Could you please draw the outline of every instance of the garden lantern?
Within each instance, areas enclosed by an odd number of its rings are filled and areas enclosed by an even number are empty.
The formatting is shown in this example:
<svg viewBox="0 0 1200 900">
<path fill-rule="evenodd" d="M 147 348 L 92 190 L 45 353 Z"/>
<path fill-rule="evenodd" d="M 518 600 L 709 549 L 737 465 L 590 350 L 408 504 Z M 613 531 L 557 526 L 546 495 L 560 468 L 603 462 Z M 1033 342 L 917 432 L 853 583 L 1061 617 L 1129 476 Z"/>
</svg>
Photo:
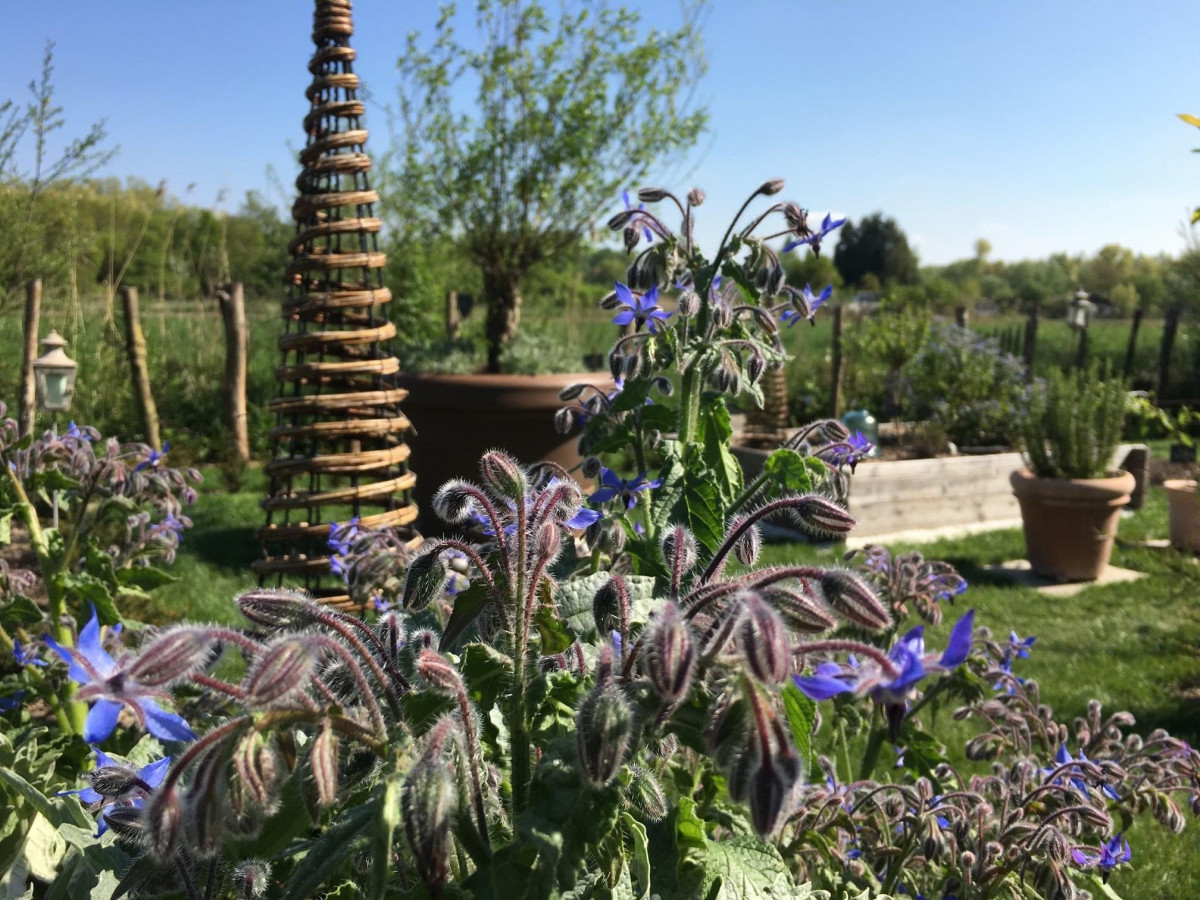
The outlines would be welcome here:
<svg viewBox="0 0 1200 900">
<path fill-rule="evenodd" d="M 874 445 L 866 455 L 870 457 L 878 456 L 879 428 L 877 419 L 866 409 L 848 411 L 841 419 L 842 424 L 849 430 L 851 434 L 859 433 Z"/>
<path fill-rule="evenodd" d="M 1090 301 L 1088 292 L 1081 288 L 1074 296 L 1068 307 L 1067 317 L 1068 325 L 1075 330 L 1084 331 L 1088 328 L 1091 314 L 1095 311 L 1096 305 Z"/>
<path fill-rule="evenodd" d="M 48 336 L 39 342 L 43 352 L 32 364 L 34 371 L 38 406 L 41 410 L 53 412 L 65 411 L 69 409 L 71 403 L 78 364 L 67 356 L 64 350 L 67 342 L 53 329 Z"/>
</svg>

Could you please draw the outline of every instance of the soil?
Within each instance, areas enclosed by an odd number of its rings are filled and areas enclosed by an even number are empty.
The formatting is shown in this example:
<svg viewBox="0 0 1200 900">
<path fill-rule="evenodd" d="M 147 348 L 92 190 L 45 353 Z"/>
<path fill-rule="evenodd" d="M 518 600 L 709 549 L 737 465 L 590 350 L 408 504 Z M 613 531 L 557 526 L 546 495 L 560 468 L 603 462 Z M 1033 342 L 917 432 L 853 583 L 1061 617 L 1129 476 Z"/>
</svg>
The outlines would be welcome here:
<svg viewBox="0 0 1200 900">
<path fill-rule="evenodd" d="M 1164 481 L 1172 479 L 1196 479 L 1200 471 L 1200 463 L 1172 463 L 1167 459 L 1151 457 L 1149 465 L 1149 472 L 1150 484 L 1157 486 L 1162 485 Z"/>
</svg>

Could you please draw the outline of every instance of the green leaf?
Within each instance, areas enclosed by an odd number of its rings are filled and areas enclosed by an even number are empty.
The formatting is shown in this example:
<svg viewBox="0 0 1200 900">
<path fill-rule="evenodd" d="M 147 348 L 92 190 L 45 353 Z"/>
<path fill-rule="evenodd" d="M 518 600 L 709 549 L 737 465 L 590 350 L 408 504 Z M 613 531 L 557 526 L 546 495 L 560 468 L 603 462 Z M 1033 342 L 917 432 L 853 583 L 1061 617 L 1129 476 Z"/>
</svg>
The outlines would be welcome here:
<svg viewBox="0 0 1200 900">
<path fill-rule="evenodd" d="M 721 397 L 717 396 L 701 405 L 698 425 L 703 444 L 703 458 L 708 469 L 714 473 L 723 508 L 728 508 L 741 492 L 743 487 L 743 474 L 741 466 L 728 449 L 732 434 L 732 427 L 730 415 Z"/>
<path fill-rule="evenodd" d="M 467 588 L 455 596 L 451 615 L 443 632 L 438 649 L 443 652 L 450 648 L 474 621 L 492 599 L 492 594 L 486 583 L 481 580 L 476 580 Z"/>
<path fill-rule="evenodd" d="M 679 887 L 681 896 L 701 897 L 711 900 L 765 900 L 771 898 L 799 896 L 786 865 L 775 847 L 749 835 L 740 835 L 724 841 L 711 841 L 705 832 L 703 821 L 695 814 L 695 803 L 689 798 L 681 798 L 676 821 L 676 840 L 679 853 Z"/>
<path fill-rule="evenodd" d="M 579 640 L 596 640 L 593 607 L 593 599 L 596 592 L 610 579 L 610 573 L 601 571 L 559 583 L 554 590 L 554 601 L 559 615 Z"/>
<path fill-rule="evenodd" d="M 674 519 L 687 524 L 697 541 L 710 554 L 714 553 L 725 535 L 724 514 L 725 506 L 722 502 L 716 476 L 701 459 L 689 459 L 685 458 L 682 492 L 674 511 Z"/>
<path fill-rule="evenodd" d="M 350 808 L 314 842 L 307 848 L 288 882 L 284 900 L 306 900 L 316 895 L 319 888 L 327 881 L 337 868 L 357 851 L 364 832 L 377 823 L 379 815 L 380 797 L 374 796 L 363 803 Z"/>
<path fill-rule="evenodd" d="M 177 583 L 180 579 L 173 575 L 155 567 L 149 566 L 136 566 L 122 569 L 116 571 L 117 581 L 121 584 L 135 587 L 148 591 L 167 584 Z"/>
<path fill-rule="evenodd" d="M 10 625 L 31 625 L 44 621 L 45 616 L 35 602 L 23 596 L 16 595 L 9 601 L 0 605 L 0 621 Z"/>
<path fill-rule="evenodd" d="M 910 720 L 906 720 L 903 724 L 897 744 L 905 750 L 901 760 L 903 766 L 930 779 L 937 794 L 943 792 L 940 783 L 935 774 L 936 766 L 947 761 L 946 748 L 930 734 L 914 726 Z"/>
<path fill-rule="evenodd" d="M 812 744 L 817 712 L 817 704 L 801 692 L 795 684 L 787 683 L 781 692 L 785 713 L 794 744 L 803 765 L 803 777 L 807 778 L 808 774 L 812 771 L 815 763 L 815 754 Z"/>
<path fill-rule="evenodd" d="M 513 667 L 511 659 L 490 645 L 481 643 L 471 643 L 464 648 L 460 668 L 470 696 L 482 715 L 494 707 L 499 696 L 511 684 Z"/>
<path fill-rule="evenodd" d="M 780 448 L 773 452 L 765 461 L 763 470 L 767 477 L 777 485 L 783 493 L 808 493 L 814 489 L 814 475 L 821 472 L 821 464 L 790 449 Z"/>
<path fill-rule="evenodd" d="M 11 527 L 13 515 L 13 511 L 9 510 L 0 514 L 0 545 L 6 545 L 11 543 Z"/>
<path fill-rule="evenodd" d="M 101 625 L 113 625 L 121 622 L 120 614 L 108 586 L 86 572 L 73 574 L 60 572 L 55 575 L 59 588 L 65 596 L 75 599 L 77 604 L 81 606 L 90 602 L 95 608 Z"/>
<path fill-rule="evenodd" d="M 651 874 L 649 854 L 649 841 L 646 827 L 626 811 L 621 815 L 631 846 L 627 860 L 629 874 L 640 897 L 649 894 L 651 882 Z"/>
</svg>

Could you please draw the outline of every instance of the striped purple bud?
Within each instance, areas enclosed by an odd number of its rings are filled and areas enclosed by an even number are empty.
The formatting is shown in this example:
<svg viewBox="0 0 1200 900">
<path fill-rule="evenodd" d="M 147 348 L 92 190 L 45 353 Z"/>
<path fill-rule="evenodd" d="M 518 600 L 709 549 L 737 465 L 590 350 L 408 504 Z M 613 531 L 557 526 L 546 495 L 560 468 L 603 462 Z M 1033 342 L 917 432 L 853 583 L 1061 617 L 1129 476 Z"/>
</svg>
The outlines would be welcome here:
<svg viewBox="0 0 1200 900">
<path fill-rule="evenodd" d="M 580 397 L 587 386 L 586 383 L 578 382 L 567 386 L 561 390 L 558 396 L 560 401 L 565 402 L 569 402 Z"/>
<path fill-rule="evenodd" d="M 104 822 L 120 841 L 137 845 L 143 847 L 146 836 L 146 828 L 143 816 L 143 809 L 139 806 L 114 806 L 103 813 Z"/>
<path fill-rule="evenodd" d="M 849 621 L 870 629 L 882 630 L 891 626 L 892 620 L 888 611 L 868 584 L 860 577 L 847 569 L 828 569 L 823 575 L 820 582 L 826 601 L 835 612 Z"/>
<path fill-rule="evenodd" d="M 626 209 L 615 214 L 606 222 L 606 227 L 614 231 L 624 229 L 633 215 L 634 210 Z"/>
<path fill-rule="evenodd" d="M 561 530 L 557 522 L 551 521 L 546 523 L 539 529 L 537 542 L 536 555 L 539 560 L 554 561 L 562 550 Z"/>
<path fill-rule="evenodd" d="M 664 703 L 673 704 L 686 697 L 695 667 L 697 653 L 690 629 L 674 604 L 667 603 L 653 614 L 646 630 L 643 661 L 644 670 L 653 687 Z"/>
<path fill-rule="evenodd" d="M 738 641 L 749 668 L 754 677 L 767 684 L 778 684 L 785 680 L 792 671 L 792 654 L 787 632 L 779 613 L 764 602 L 760 596 L 751 592 L 742 592 L 738 597 L 742 605 L 742 615 L 737 628 Z"/>
<path fill-rule="evenodd" d="M 260 900 L 265 897 L 270 884 L 270 879 L 272 868 L 271 863 L 264 860 L 252 859 L 243 861 L 234 866 L 231 874 L 232 886 L 237 894 L 238 900 Z"/>
<path fill-rule="evenodd" d="M 787 819 L 794 805 L 788 802 L 802 774 L 802 766 L 798 757 L 792 748 L 783 727 L 771 711 L 770 729 L 772 733 L 771 748 L 765 752 L 759 747 L 751 748 L 750 755 L 757 763 L 750 777 L 748 788 L 748 798 L 752 825 L 762 838 L 774 834 Z M 763 738 L 755 738 L 755 744 Z"/>
<path fill-rule="evenodd" d="M 768 180 L 758 187 L 755 193 L 757 195 L 770 196 L 781 192 L 785 186 L 785 180 L 777 178 Z"/>
<path fill-rule="evenodd" d="M 327 808 L 336 803 L 339 779 L 339 741 L 327 719 L 322 725 L 313 741 L 309 759 L 317 795 L 317 799 L 320 806 Z"/>
<path fill-rule="evenodd" d="M 283 767 L 273 741 L 258 732 L 249 732 L 241 739 L 235 748 L 232 758 L 243 796 L 255 807 L 270 815 L 277 809 L 278 801 L 275 789 Z"/>
<path fill-rule="evenodd" d="M 476 499 L 471 492 L 469 483 L 461 480 L 451 480 L 442 485 L 435 494 L 431 503 L 434 513 L 445 522 L 452 525 L 462 524 L 470 520 L 475 511 Z"/>
<path fill-rule="evenodd" d="M 699 311 L 700 307 L 700 297 L 695 291 L 690 289 L 684 291 L 679 295 L 677 303 L 677 309 L 680 315 L 686 318 L 694 317 Z"/>
<path fill-rule="evenodd" d="M 411 611 L 423 610 L 437 597 L 442 593 L 448 577 L 445 564 L 440 554 L 432 549 L 414 557 L 407 568 L 401 595 L 401 602 L 404 609 Z"/>
<path fill-rule="evenodd" d="M 141 779 L 140 772 L 132 767 L 123 765 L 101 766 L 86 776 L 93 790 L 107 800 L 120 800 L 137 791 L 149 792 L 151 788 Z"/>
<path fill-rule="evenodd" d="M 706 733 L 706 739 L 709 752 L 718 768 L 723 771 L 728 771 L 737 759 L 745 755 L 749 723 L 747 702 L 740 698 L 735 698 L 724 703 L 718 711 Z"/>
<path fill-rule="evenodd" d="M 833 629 L 836 625 L 835 618 L 814 599 L 800 592 L 779 586 L 771 586 L 761 590 L 761 596 L 780 613 L 789 630 L 802 633 L 816 634 Z"/>
<path fill-rule="evenodd" d="M 766 361 L 761 353 L 756 348 L 751 354 L 747 360 L 745 368 L 747 376 L 751 384 L 757 384 L 764 374 L 766 367 Z"/>
<path fill-rule="evenodd" d="M 681 525 L 674 525 L 667 529 L 661 540 L 661 549 L 668 569 L 672 574 L 674 581 L 674 573 L 678 571 L 681 575 L 689 571 L 695 564 L 697 557 L 697 547 L 695 539 L 691 532 L 685 527 Z"/>
<path fill-rule="evenodd" d="M 400 652 L 404 645 L 406 631 L 404 621 L 400 615 L 393 611 L 389 611 L 382 615 L 376 624 L 376 634 L 383 648 L 384 662 L 392 666 L 398 665 Z"/>
<path fill-rule="evenodd" d="M 622 304 L 615 291 L 607 293 L 599 302 L 600 309 L 609 310 L 617 309 Z"/>
<path fill-rule="evenodd" d="M 181 832 L 182 818 L 183 814 L 178 794 L 173 788 L 163 787 L 154 792 L 146 802 L 143 818 L 148 849 L 153 856 L 161 862 L 169 861 L 177 849 Z"/>
<path fill-rule="evenodd" d="M 317 660 L 316 654 L 307 639 L 290 635 L 273 641 L 255 660 L 243 683 L 246 694 L 246 704 L 252 708 L 258 706 L 268 706 L 282 701 L 291 695 L 307 688 Z"/>
<path fill-rule="evenodd" d="M 583 702 L 576 716 L 577 741 L 581 767 L 586 777 L 595 784 L 606 785 L 615 777 L 628 749 L 633 727 L 633 713 L 619 688 L 612 684 L 597 686 Z"/>
<path fill-rule="evenodd" d="M 449 863 L 451 820 L 458 794 L 451 772 L 439 755 L 426 752 L 411 769 L 405 781 L 401 796 L 401 808 L 405 831 L 419 874 L 433 897 L 439 896 L 441 887 L 449 877 Z"/>
<path fill-rule="evenodd" d="M 688 204 L 694 207 L 698 207 L 702 205 L 706 198 L 705 192 L 700 187 L 693 187 L 688 193 L 687 198 Z"/>
<path fill-rule="evenodd" d="M 743 529 L 744 517 L 737 517 L 731 522 L 727 533 L 731 535 L 740 531 L 733 545 L 733 552 L 737 560 L 744 566 L 753 566 L 757 560 L 761 551 L 762 541 L 761 531 L 756 523 L 744 528 Z"/>
<path fill-rule="evenodd" d="M 593 615 L 598 635 L 604 636 L 614 631 L 621 632 L 625 623 L 629 621 L 629 605 L 628 590 L 623 578 L 619 575 L 614 574 L 595 592 L 593 599 Z"/>
<path fill-rule="evenodd" d="M 524 498 L 528 488 L 528 482 L 524 471 L 514 458 L 498 449 L 484 453 L 480 463 L 480 470 L 485 483 L 499 498 L 509 501 L 518 502 Z"/>
<path fill-rule="evenodd" d="M 639 201 L 643 203 L 651 203 L 660 202 L 668 196 L 667 189 L 660 187 L 645 187 L 638 190 L 637 195 Z"/>
<path fill-rule="evenodd" d="M 218 745 L 203 754 L 195 767 L 193 780 L 185 797 L 184 825 L 189 847 L 199 858 L 206 859 L 214 857 L 220 851 L 227 794 L 226 758 L 225 747 Z"/>
<path fill-rule="evenodd" d="M 845 510 L 830 500 L 816 495 L 806 495 L 800 504 L 793 508 L 793 517 L 801 529 L 815 537 L 828 538 L 846 534 L 855 526 L 856 520 Z"/>
<path fill-rule="evenodd" d="M 304 624 L 309 618 L 309 607 L 313 605 L 312 599 L 305 592 L 287 589 L 261 588 L 240 594 L 236 602 L 243 615 L 254 624 L 266 627 L 283 627 Z"/>
<path fill-rule="evenodd" d="M 557 433 L 561 435 L 569 435 L 574 428 L 576 420 L 576 411 L 569 407 L 564 407 L 557 410 L 554 415 L 554 426 Z"/>
<path fill-rule="evenodd" d="M 464 692 L 463 680 L 457 669 L 448 659 L 431 649 L 424 649 L 418 655 L 416 661 L 416 670 L 419 675 L 434 691 L 454 697 L 458 696 Z"/>
<path fill-rule="evenodd" d="M 206 629 L 193 626 L 183 626 L 165 631 L 144 645 L 138 657 L 129 668 L 128 673 L 139 684 L 150 687 L 166 686 L 194 674 L 207 666 L 215 656 L 213 644 Z"/>
</svg>

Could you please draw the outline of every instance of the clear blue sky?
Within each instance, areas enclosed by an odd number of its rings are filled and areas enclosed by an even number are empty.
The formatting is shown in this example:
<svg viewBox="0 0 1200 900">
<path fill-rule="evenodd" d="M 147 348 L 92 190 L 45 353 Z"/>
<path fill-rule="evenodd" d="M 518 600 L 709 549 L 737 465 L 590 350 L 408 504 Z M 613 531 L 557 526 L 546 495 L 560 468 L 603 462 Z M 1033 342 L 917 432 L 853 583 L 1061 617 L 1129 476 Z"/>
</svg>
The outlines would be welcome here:
<svg viewBox="0 0 1200 900">
<path fill-rule="evenodd" d="M 925 2 L 921 0 L 714 0 L 705 31 L 709 72 L 699 91 L 713 113 L 712 127 L 681 190 L 699 183 L 710 197 L 699 236 L 709 239 L 743 195 L 768 176 L 788 179 L 787 196 L 816 211 L 831 209 L 855 217 L 880 209 L 899 220 L 926 264 L 968 256 L 977 237 L 991 240 L 997 258 L 1018 259 L 1058 251 L 1091 252 L 1112 241 L 1142 252 L 1180 252 L 1179 225 L 1200 197 L 1200 131 L 1177 120 L 1175 112 L 1200 113 L 1195 77 L 1200 5 L 1193 0 Z M 247 189 L 260 189 L 282 205 L 265 175 L 271 164 L 289 188 L 297 170 L 289 148 L 301 144 L 312 6 L 304 0 L 41 0 L 5 3 L 5 53 L 0 75 L 0 97 L 23 98 L 47 38 L 56 40 L 56 85 L 72 135 L 100 117 L 122 150 L 105 174 L 167 180 L 173 194 L 196 182 L 190 201 L 209 206 L 224 185 L 234 209 Z M 357 71 L 385 101 L 394 97 L 395 65 L 407 30 L 429 30 L 438 6 L 429 0 L 356 0 Z M 388 130 L 383 112 L 368 108 L 369 151 L 382 152 Z M 677 15 L 675 2 L 632 3 L 663 25 Z"/>
</svg>

